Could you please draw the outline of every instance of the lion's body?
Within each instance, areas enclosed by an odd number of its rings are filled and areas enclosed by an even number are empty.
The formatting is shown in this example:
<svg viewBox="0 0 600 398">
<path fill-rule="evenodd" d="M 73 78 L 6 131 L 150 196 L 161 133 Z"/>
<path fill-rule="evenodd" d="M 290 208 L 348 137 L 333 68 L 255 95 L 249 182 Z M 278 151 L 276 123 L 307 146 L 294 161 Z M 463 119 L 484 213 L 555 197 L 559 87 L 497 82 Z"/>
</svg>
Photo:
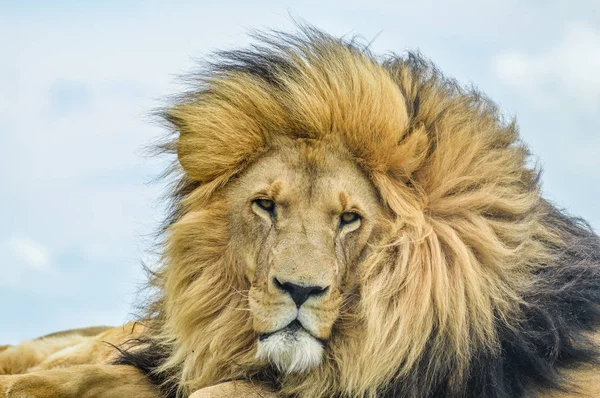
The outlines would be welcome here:
<svg viewBox="0 0 600 398">
<path fill-rule="evenodd" d="M 118 355 L 112 344 L 119 345 L 126 344 L 130 339 L 139 337 L 143 329 L 129 324 L 98 335 L 81 336 L 68 330 L 68 338 L 45 341 L 38 339 L 22 343 L 20 346 L 4 346 L 0 348 L 0 397 L 49 398 L 63 397 L 116 398 L 131 396 L 142 398 L 158 398 L 162 396 L 161 392 L 152 385 L 143 374 L 127 366 L 105 365 L 112 360 L 116 359 Z M 531 393 L 531 398 L 594 398 L 600 396 L 600 370 L 597 366 L 567 371 L 566 375 L 577 392 L 544 391 Z M 256 385 L 241 383 L 225 383 L 200 390 L 190 398 L 242 397 L 249 398 L 274 398 L 280 396 Z M 47 359 L 61 357 L 61 364 Z M 11 347 L 9 355 L 2 355 L 2 351 Z M 18 374 L 22 377 L 7 377 Z M 73 386 L 65 387 L 70 382 Z M 96 365 L 92 367 L 84 365 Z"/>
<path fill-rule="evenodd" d="M 113 346 L 122 345 L 125 341 L 137 337 L 144 330 L 141 325 L 132 323 L 117 328 L 103 327 L 96 327 L 72 330 L 50 334 L 31 341 L 27 341 L 13 347 L 8 347 L 4 352 L 0 352 L 0 375 L 28 373 L 39 371 L 66 367 L 83 364 L 106 363 L 117 359 L 118 353 Z"/>
<path fill-rule="evenodd" d="M 533 169 L 514 123 L 504 123 L 495 105 L 474 91 L 463 89 L 416 55 L 380 59 L 355 45 L 307 28 L 300 36 L 262 36 L 264 47 L 225 54 L 197 79 L 198 86 L 163 113 L 178 137 L 165 148 L 176 151 L 182 176 L 175 187 L 173 212 L 166 227 L 163 266 L 154 273 L 151 285 L 159 291 L 139 333 L 114 329 L 93 337 L 74 335 L 51 337 L 0 352 L 0 369 L 17 351 L 41 352 L 40 357 L 10 373 L 32 372 L 30 377 L 48 377 L 48 388 L 55 388 L 57 375 L 82 381 L 79 392 L 99 381 L 119 377 L 153 396 L 217 396 L 271 394 L 294 397 L 344 397 L 477 398 L 600 396 L 599 336 L 600 326 L 600 240 L 587 224 L 560 211 L 541 196 L 537 170 Z M 31 381 L 36 378 L 0 377 L 0 386 Z M 111 388 L 126 386 L 107 381 L 104 396 L 111 396 Z M 120 347 L 97 348 L 103 338 Z"/>
</svg>

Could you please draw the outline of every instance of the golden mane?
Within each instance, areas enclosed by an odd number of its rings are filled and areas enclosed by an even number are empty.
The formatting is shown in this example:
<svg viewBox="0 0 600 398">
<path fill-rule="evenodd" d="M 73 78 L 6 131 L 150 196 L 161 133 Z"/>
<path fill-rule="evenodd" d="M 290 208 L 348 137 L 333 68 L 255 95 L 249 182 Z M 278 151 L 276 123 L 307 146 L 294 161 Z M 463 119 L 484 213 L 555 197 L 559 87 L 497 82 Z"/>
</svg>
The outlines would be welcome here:
<svg viewBox="0 0 600 398">
<path fill-rule="evenodd" d="M 560 262 L 559 250 L 565 245 L 564 228 L 568 225 L 540 195 L 537 171 L 528 165 L 528 153 L 513 122 L 504 122 L 495 105 L 477 92 L 461 88 L 416 54 L 379 58 L 353 42 L 336 39 L 309 28 L 297 36 L 282 35 L 260 36 L 261 44 L 252 50 L 222 53 L 205 73 L 196 75 L 193 89 L 163 113 L 177 137 L 166 146 L 177 153 L 183 172 L 175 197 L 175 210 L 167 230 L 163 265 L 152 282 L 163 294 L 153 306 L 148 347 L 166 353 L 154 373 L 164 375 L 184 393 L 224 381 L 244 379 L 273 381 L 283 394 L 306 396 L 374 396 L 400 381 L 403 387 L 392 387 L 408 396 L 427 396 L 442 384 L 458 393 L 466 388 L 475 362 L 502 354 L 502 333 L 520 333 L 540 268 Z M 322 364 L 312 372 L 282 376 L 255 359 L 255 336 L 245 294 L 250 286 L 231 250 L 227 210 L 221 191 L 229 181 L 274 147 L 292 139 L 314 140 L 349 150 L 376 188 L 389 215 L 386 235 L 359 268 L 360 289 L 349 296 L 336 324 Z"/>
</svg>

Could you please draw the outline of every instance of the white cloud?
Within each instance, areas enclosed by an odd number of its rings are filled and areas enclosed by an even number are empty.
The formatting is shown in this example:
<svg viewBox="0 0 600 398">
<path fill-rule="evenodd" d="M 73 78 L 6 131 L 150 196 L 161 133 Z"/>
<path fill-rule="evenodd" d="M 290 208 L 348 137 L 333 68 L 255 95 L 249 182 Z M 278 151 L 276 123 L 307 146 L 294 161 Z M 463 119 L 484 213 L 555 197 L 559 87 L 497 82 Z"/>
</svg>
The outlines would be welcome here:
<svg viewBox="0 0 600 398">
<path fill-rule="evenodd" d="M 12 252 L 24 261 L 23 264 L 31 268 L 38 270 L 45 270 L 49 268 L 50 264 L 50 254 L 48 249 L 40 243 L 28 238 L 15 238 L 8 240 L 6 245 Z"/>
<path fill-rule="evenodd" d="M 502 81 L 515 87 L 524 94 L 538 106 L 545 108 L 562 108 L 565 104 L 565 95 L 577 106 L 583 107 L 587 110 L 597 111 L 600 101 L 600 43 L 600 29 L 591 25 L 579 23 L 575 23 L 567 26 L 562 37 L 558 43 L 539 52 L 529 53 L 522 51 L 508 51 L 493 58 L 493 70 Z"/>
</svg>

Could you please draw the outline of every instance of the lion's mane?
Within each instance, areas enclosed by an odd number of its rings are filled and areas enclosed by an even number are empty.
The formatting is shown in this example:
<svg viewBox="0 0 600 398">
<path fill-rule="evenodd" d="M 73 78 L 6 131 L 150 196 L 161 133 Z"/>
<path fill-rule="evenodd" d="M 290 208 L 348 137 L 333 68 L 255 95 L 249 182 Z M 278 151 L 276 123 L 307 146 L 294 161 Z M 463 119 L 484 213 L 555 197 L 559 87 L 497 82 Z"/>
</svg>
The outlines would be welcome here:
<svg viewBox="0 0 600 398">
<path fill-rule="evenodd" d="M 538 170 L 530 166 L 529 152 L 520 141 L 515 122 L 503 120 L 495 105 L 475 90 L 462 88 L 417 54 L 379 58 L 353 40 L 336 39 L 309 27 L 297 35 L 277 34 L 259 35 L 259 44 L 249 49 L 219 53 L 203 71 L 191 77 L 192 89 L 161 113 L 176 136 L 165 148 L 177 153 L 182 174 L 174 190 L 174 208 L 165 231 L 164 262 L 151 281 L 161 294 L 150 308 L 149 334 L 134 349 L 125 352 L 121 361 L 140 367 L 169 394 L 183 393 L 228 380 L 248 379 L 271 383 L 284 394 L 303 396 L 516 397 L 524 394 L 529 385 L 562 389 L 561 368 L 591 362 L 596 354 L 586 334 L 600 326 L 600 241 L 586 223 L 563 214 L 541 197 Z M 322 364 L 315 371 L 294 375 L 279 375 L 273 368 L 255 361 L 255 337 L 245 294 L 250 285 L 232 253 L 228 230 L 227 204 L 220 193 L 224 185 L 283 139 L 326 140 L 349 150 L 377 190 L 390 215 L 388 229 L 379 246 L 359 265 L 359 290 L 350 293 L 327 347 Z"/>
</svg>

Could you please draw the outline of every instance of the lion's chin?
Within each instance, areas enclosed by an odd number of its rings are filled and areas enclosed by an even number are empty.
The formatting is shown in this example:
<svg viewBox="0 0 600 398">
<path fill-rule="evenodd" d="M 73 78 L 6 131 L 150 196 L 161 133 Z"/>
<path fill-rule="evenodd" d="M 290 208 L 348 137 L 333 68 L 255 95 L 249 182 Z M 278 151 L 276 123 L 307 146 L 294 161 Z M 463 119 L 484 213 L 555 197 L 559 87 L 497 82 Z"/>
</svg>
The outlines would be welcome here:
<svg viewBox="0 0 600 398">
<path fill-rule="evenodd" d="M 280 372 L 285 373 L 301 373 L 317 366 L 321 361 L 323 350 L 322 344 L 308 332 L 296 321 L 286 327 L 273 333 L 261 337 L 258 342 L 257 357 L 259 359 L 268 361 L 277 367 Z"/>
</svg>

